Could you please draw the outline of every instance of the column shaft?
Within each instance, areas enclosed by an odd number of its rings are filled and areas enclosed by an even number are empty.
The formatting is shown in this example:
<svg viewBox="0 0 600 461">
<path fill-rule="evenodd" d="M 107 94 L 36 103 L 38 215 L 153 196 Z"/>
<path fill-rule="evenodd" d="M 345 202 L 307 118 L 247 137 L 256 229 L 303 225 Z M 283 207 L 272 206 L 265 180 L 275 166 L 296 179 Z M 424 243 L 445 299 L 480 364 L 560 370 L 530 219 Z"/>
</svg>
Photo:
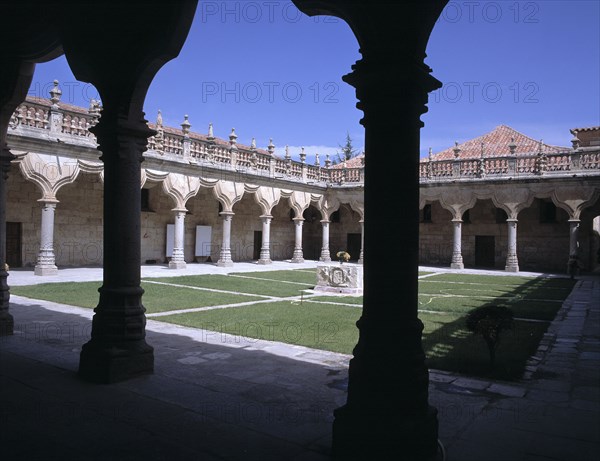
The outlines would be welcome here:
<svg viewBox="0 0 600 461">
<path fill-rule="evenodd" d="M 437 449 L 437 412 L 428 402 L 428 373 L 421 341 L 423 325 L 418 316 L 419 212 L 419 188 L 420 114 L 424 112 L 428 91 L 440 87 L 439 82 L 429 75 L 428 66 L 404 62 L 402 72 L 390 72 L 387 59 L 371 61 L 366 57 L 354 64 L 352 73 L 342 78 L 356 88 L 358 107 L 365 112 L 361 122 L 365 127 L 365 151 L 375 159 L 366 166 L 364 192 L 364 250 L 367 255 L 378 255 L 364 260 L 364 298 L 362 315 L 358 322 L 359 339 L 350 362 L 347 403 L 335 411 L 332 442 L 334 459 L 344 460 L 381 459 L 429 459 L 434 457 Z M 389 135 L 392 131 L 402 143 L 403 153 L 400 168 L 392 168 L 383 160 L 389 150 Z M 387 257 L 393 258 L 388 265 L 381 260 Z M 387 219 L 393 215 L 393 226 Z"/>
<path fill-rule="evenodd" d="M 329 228 L 330 220 L 322 220 L 322 247 L 321 254 L 319 260 L 323 262 L 331 262 L 330 250 L 329 245 Z"/>
<path fill-rule="evenodd" d="M 272 216 L 268 215 L 264 215 L 260 217 L 262 221 L 262 238 L 260 256 L 257 264 L 271 264 L 272 262 L 270 254 L 270 227 Z"/>
<path fill-rule="evenodd" d="M 141 111 L 137 123 L 111 109 L 107 101 L 99 124 L 91 129 L 96 135 L 104 164 L 104 202 L 103 215 L 104 247 L 103 284 L 99 290 L 100 298 L 92 323 L 92 339 L 82 347 L 79 374 L 87 380 L 106 383 L 124 380 L 137 375 L 152 373 L 154 366 L 153 348 L 145 342 L 145 309 L 142 303 L 143 290 L 140 285 L 141 243 L 141 216 L 140 211 L 141 189 L 141 169 L 142 154 L 146 148 L 148 136 L 155 133 L 148 128 Z"/>
<path fill-rule="evenodd" d="M 364 220 L 360 219 L 361 229 L 361 246 L 359 255 L 358 264 L 364 264 L 364 249 L 363 251 L 364 245 Z"/>
<path fill-rule="evenodd" d="M 230 240 L 231 232 L 231 226 L 232 220 L 234 213 L 225 211 L 220 213 L 222 217 L 223 221 L 223 227 L 222 244 L 220 252 L 219 260 L 217 262 L 217 266 L 228 267 L 233 266 L 233 262 L 231 258 Z"/>
<path fill-rule="evenodd" d="M 507 236 L 508 243 L 506 264 L 505 266 L 505 270 L 511 272 L 519 272 L 519 267 L 517 253 L 517 219 L 507 219 L 507 225 L 508 229 Z"/>
<path fill-rule="evenodd" d="M 5 336 L 12 335 L 14 330 L 14 320 L 9 311 L 10 299 L 10 293 L 7 281 L 8 275 L 6 260 L 6 184 L 10 167 L 10 162 L 13 157 L 9 150 L 2 145 L 0 139 L 0 336 Z"/>
<path fill-rule="evenodd" d="M 304 218 L 294 218 L 295 228 L 295 246 L 292 259 L 291 260 L 292 263 L 304 263 L 302 244 L 302 233 Z"/>
<path fill-rule="evenodd" d="M 567 264 L 568 273 L 574 276 L 579 268 L 579 239 L 580 219 L 569 219 L 570 229 L 570 243 L 568 265 Z"/>
<path fill-rule="evenodd" d="M 453 251 L 451 265 L 451 269 L 464 269 L 461 246 L 462 242 L 462 219 L 453 219 Z"/>
<path fill-rule="evenodd" d="M 175 213 L 174 238 L 173 254 L 169 263 L 169 269 L 185 269 L 186 267 L 184 256 L 185 228 L 185 222 L 186 210 L 174 209 Z"/>
<path fill-rule="evenodd" d="M 56 206 L 58 202 L 57 200 L 48 200 L 42 199 L 40 201 L 42 205 L 41 219 L 40 246 L 36 265 L 34 269 L 34 274 L 40 276 L 55 275 L 59 272 L 55 263 L 55 257 L 53 245 L 54 235 L 54 219 Z"/>
</svg>

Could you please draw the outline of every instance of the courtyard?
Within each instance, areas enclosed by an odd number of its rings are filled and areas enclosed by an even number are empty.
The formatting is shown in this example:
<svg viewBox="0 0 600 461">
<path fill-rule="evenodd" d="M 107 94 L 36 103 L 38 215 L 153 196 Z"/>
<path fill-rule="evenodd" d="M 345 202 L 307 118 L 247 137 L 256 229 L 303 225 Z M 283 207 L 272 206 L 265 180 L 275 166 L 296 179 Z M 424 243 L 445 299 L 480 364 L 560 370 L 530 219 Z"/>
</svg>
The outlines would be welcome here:
<svg viewBox="0 0 600 461">
<path fill-rule="evenodd" d="M 245 262 L 228 269 L 203 264 L 187 266 L 196 275 L 183 277 L 179 271 L 147 265 L 141 269 L 148 313 L 147 338 L 157 354 L 154 374 L 107 386 L 90 385 L 76 377 L 81 345 L 87 341 L 102 269 L 63 269 L 54 280 L 55 291 L 49 290 L 48 278 L 30 276 L 31 271 L 12 271 L 12 311 L 15 317 L 15 336 L 2 338 L 2 422 L 6 429 L 0 435 L 7 459 L 124 460 L 324 460 L 329 459 L 333 411 L 346 400 L 348 354 L 272 340 L 277 328 L 263 328 L 264 339 L 252 338 L 253 328 L 224 330 L 228 319 L 202 319 L 200 315 L 219 315 L 239 311 L 234 318 L 241 325 L 253 310 L 269 305 L 308 315 L 320 307 L 331 311 L 337 307 L 357 318 L 360 313 L 360 298 L 302 294 L 316 263 L 307 261 L 291 272 L 287 263 L 275 262 L 270 270 Z M 445 309 L 450 318 L 494 295 L 510 299 L 517 318 L 534 320 L 545 331 L 522 377 L 509 381 L 430 368 L 430 400 L 439 413 L 441 439 L 448 460 L 473 460 L 540 459 L 540 455 L 565 460 L 592 460 L 600 445 L 598 434 L 600 344 L 598 339 L 600 284 L 597 277 L 578 277 L 572 292 L 567 278 L 542 278 L 530 273 L 516 277 L 495 271 L 450 271 L 420 268 L 420 316 L 426 326 L 424 340 L 431 366 L 444 349 L 451 358 L 449 339 L 443 340 L 441 334 L 462 341 L 462 322 L 451 320 L 440 326 L 442 314 L 431 308 Z M 88 298 L 88 308 L 16 295 L 36 289 L 71 302 Z M 209 306 L 186 307 L 182 293 L 192 291 L 196 304 L 217 294 Z M 498 349 L 508 353 L 513 336 L 510 332 Z M 563 291 L 571 292 L 564 302 L 557 302 Z M 36 443 L 29 443 L 24 436 L 35 433 Z M 283 328 L 287 316 L 276 319 Z M 296 330 L 288 327 L 288 341 Z M 197 327 L 183 326 L 186 319 Z M 265 318 L 251 318 L 258 325 Z M 288 321 L 303 325 L 297 317 Z"/>
<path fill-rule="evenodd" d="M 304 268 L 251 271 L 257 265 L 247 264 L 249 271 L 169 276 L 169 272 L 142 277 L 146 318 L 206 331 L 209 335 L 228 337 L 233 342 L 251 344 L 261 341 L 290 344 L 343 354 L 350 356 L 358 340 L 356 322 L 361 316 L 363 296 L 343 295 L 324 295 L 313 290 L 316 282 L 316 269 L 309 263 Z M 514 276 L 479 273 L 449 273 L 445 270 L 425 269 L 419 272 L 419 315 L 424 324 L 423 342 L 429 368 L 464 374 L 512 381 L 521 379 L 530 359 L 534 355 L 550 324 L 576 283 L 568 278 L 535 274 Z M 12 287 L 12 295 L 91 309 L 97 306 L 98 281 L 54 282 Z M 498 304 L 508 307 L 514 314 L 514 325 L 503 333 L 497 349 L 497 363 L 491 369 L 487 349 L 482 338 L 467 330 L 466 316 L 475 309 Z M 399 292 L 398 309 L 403 308 Z"/>
</svg>

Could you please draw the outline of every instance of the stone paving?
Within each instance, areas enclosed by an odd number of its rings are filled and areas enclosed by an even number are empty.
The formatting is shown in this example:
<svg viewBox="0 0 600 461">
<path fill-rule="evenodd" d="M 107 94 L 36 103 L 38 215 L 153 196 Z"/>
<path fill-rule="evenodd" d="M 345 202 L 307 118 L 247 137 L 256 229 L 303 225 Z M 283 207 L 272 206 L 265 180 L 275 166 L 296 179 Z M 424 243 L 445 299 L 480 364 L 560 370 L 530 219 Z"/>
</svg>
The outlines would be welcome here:
<svg viewBox="0 0 600 461">
<path fill-rule="evenodd" d="M 0 444 L 3 460 L 256 460 L 328 460 L 333 409 L 344 404 L 349 356 L 284 344 L 183 327 L 148 319 L 147 329 L 148 342 L 155 347 L 155 374 L 108 386 L 88 384 L 76 378 L 80 346 L 89 338 L 92 310 L 12 296 L 11 312 L 15 318 L 15 336 L 0 339 Z M 600 454 L 600 277 L 582 277 L 556 317 L 521 381 L 508 383 L 488 381 L 431 370 L 430 401 L 439 410 L 440 436 L 448 460 L 531 461 L 584 461 L 597 459 Z M 98 280 L 98 270 L 78 270 L 79 280 Z M 19 271 L 12 272 L 10 281 L 18 285 Z M 272 269 L 290 269 L 290 264 L 283 264 Z M 250 264 L 246 270 L 256 270 L 259 266 Z"/>
</svg>

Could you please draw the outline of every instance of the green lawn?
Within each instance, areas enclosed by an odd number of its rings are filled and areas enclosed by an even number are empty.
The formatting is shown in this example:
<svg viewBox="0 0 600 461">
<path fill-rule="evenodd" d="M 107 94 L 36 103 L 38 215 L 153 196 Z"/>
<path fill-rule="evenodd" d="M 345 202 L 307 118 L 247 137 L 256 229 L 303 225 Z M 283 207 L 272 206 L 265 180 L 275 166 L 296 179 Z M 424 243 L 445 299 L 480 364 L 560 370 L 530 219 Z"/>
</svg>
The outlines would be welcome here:
<svg viewBox="0 0 600 461">
<path fill-rule="evenodd" d="M 445 273 L 430 276 L 419 280 L 419 315 L 424 324 L 423 343 L 429 367 L 468 374 L 510 380 L 521 376 L 527 359 L 534 353 L 541 338 L 575 283 L 571 279 L 472 275 Z M 315 274 L 306 270 L 241 273 L 144 279 L 142 285 L 145 291 L 144 304 L 149 315 L 174 310 L 263 301 L 262 303 L 161 316 L 157 320 L 226 333 L 247 338 L 274 340 L 343 353 L 350 354 L 358 339 L 358 331 L 355 324 L 361 314 L 362 297 L 352 296 L 309 295 L 304 291 L 315 286 Z M 494 370 L 490 370 L 487 350 L 483 339 L 466 330 L 465 317 L 470 310 L 490 304 L 503 304 L 513 311 L 516 319 L 514 328 L 502 334 Z M 56 283 L 10 288 L 13 294 L 84 307 L 96 307 L 100 282 Z M 398 308 L 402 308 L 402 300 L 398 299 Z"/>
<path fill-rule="evenodd" d="M 255 296 L 246 296 L 197 290 L 145 283 L 142 283 L 142 287 L 145 291 L 143 302 L 148 314 L 179 309 L 202 307 L 246 302 L 263 299 Z M 41 299 L 80 307 L 93 308 L 97 307 L 99 296 L 98 289 L 101 284 L 100 282 L 68 282 L 66 283 L 50 283 L 27 286 L 19 286 L 11 287 L 11 293 L 36 299 Z"/>
</svg>

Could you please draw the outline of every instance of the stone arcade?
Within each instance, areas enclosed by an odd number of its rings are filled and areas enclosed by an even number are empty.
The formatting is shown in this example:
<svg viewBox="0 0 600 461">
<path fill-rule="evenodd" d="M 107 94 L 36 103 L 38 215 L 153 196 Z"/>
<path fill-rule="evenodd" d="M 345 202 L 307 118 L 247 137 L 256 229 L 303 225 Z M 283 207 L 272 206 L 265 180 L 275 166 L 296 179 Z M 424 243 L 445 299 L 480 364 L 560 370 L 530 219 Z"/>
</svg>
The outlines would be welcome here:
<svg viewBox="0 0 600 461">
<path fill-rule="evenodd" d="M 99 159 L 92 143 L 87 150 L 94 160 L 76 160 L 79 171 L 103 176 L 103 218 L 90 224 L 102 226 L 103 282 L 93 321 L 91 338 L 81 351 L 79 374 L 85 380 L 108 383 L 154 372 L 153 348 L 145 341 L 145 320 L 140 281 L 142 222 L 140 207 L 143 181 L 158 183 L 176 200 L 177 250 L 173 249 L 174 264 L 181 265 L 181 228 L 185 226 L 187 203 L 200 187 L 210 186 L 222 206 L 223 232 L 219 259 L 223 265 L 230 263 L 230 234 L 235 218 L 234 206 L 248 190 L 245 182 L 232 181 L 233 169 L 212 183 L 202 185 L 204 175 L 188 182 L 178 170 L 153 169 L 151 156 L 144 159 L 146 179 L 140 172 L 143 155 L 160 129 L 147 126 L 142 107 L 148 87 L 160 67 L 177 56 L 187 36 L 196 6 L 196 1 L 153 3 L 151 7 L 123 1 L 118 4 L 84 3 L 74 8 L 63 8 L 52 19 L 34 3 L 25 1 L 3 6 L 3 27 L 0 31 L 0 163 L 0 260 L 6 260 L 4 224 L 7 210 L 7 178 L 20 174 L 10 164 L 19 148 L 7 135 L 13 113 L 24 101 L 36 64 L 65 54 L 76 78 L 96 86 L 104 104 L 99 122 L 90 128 L 102 153 Z M 334 413 L 332 452 L 335 459 L 434 459 L 437 451 L 437 410 L 428 404 L 428 373 L 421 344 L 422 323 L 417 316 L 417 275 L 419 259 L 419 147 L 420 115 L 426 111 L 428 93 L 440 87 L 424 60 L 429 34 L 447 1 L 429 0 L 418 2 L 351 2 L 339 0 L 293 0 L 300 10 L 310 15 L 330 14 L 347 21 L 358 40 L 362 57 L 342 79 L 357 89 L 358 108 L 364 111 L 365 149 L 369 156 L 364 179 L 364 213 L 358 221 L 364 228 L 364 307 L 358 326 L 360 334 L 349 369 L 348 402 Z M 38 273 L 54 271 L 51 248 L 53 224 L 60 214 L 55 192 L 65 183 L 77 180 L 77 169 L 60 168 L 53 181 L 43 187 L 40 216 L 42 234 Z M 281 184 L 281 193 L 295 210 L 293 259 L 302 259 L 303 213 L 311 202 L 329 203 L 327 194 L 317 198 L 305 184 L 292 191 Z M 513 257 L 517 215 L 531 196 L 519 190 L 516 203 L 482 192 L 481 197 L 505 206 L 511 231 L 508 254 Z M 7 274 L 3 263 L 0 267 L 0 324 L 3 334 L 12 334 Z M 259 199 L 261 223 L 267 230 L 278 194 L 259 190 L 264 184 L 251 182 Z M 596 191 L 582 197 L 549 193 L 552 199 L 570 206 L 572 219 L 595 198 Z M 390 132 L 403 141 L 399 168 L 390 168 L 387 158 Z M 398 240 L 403 255 L 393 267 L 394 284 L 389 284 L 389 268 L 380 262 Z M 62 156 L 69 148 L 59 141 L 44 144 L 39 155 Z M 462 220 L 473 199 L 465 196 L 451 219 Z M 268 262 L 267 247 L 275 235 L 264 230 L 260 258 Z M 68 136 L 80 136 L 84 127 L 71 118 Z M 229 159 L 237 159 L 234 136 L 230 137 Z M 327 243 L 325 224 L 322 242 Z M 336 206 L 321 205 L 322 211 Z M 35 175 L 36 167 L 25 170 Z M 298 165 L 288 163 L 290 171 Z"/>
</svg>

